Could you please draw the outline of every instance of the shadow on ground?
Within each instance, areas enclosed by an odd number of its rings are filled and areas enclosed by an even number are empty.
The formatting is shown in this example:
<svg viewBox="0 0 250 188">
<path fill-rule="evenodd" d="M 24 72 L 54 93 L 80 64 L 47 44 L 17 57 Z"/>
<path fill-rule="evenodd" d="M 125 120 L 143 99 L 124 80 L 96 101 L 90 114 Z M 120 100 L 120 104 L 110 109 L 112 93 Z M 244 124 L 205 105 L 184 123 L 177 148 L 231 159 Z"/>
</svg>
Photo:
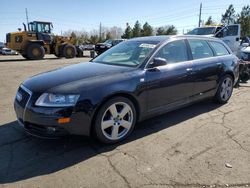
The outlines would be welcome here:
<svg viewBox="0 0 250 188">
<path fill-rule="evenodd" d="M 50 60 L 54 61 L 53 60 L 63 59 L 64 58 L 52 57 L 47 58 L 45 57 L 44 59 L 38 60 L 28 60 L 23 58 L 17 59 L 2 59 L 1 58 L 0 63 L 3 62 L 20 62 L 35 61 L 39 61 Z M 84 57 L 79 57 L 82 58 L 91 58 L 88 56 L 82 56 Z"/>
<path fill-rule="evenodd" d="M 103 145 L 89 138 L 73 136 L 57 140 L 46 140 L 34 138 L 26 135 L 18 125 L 16 121 L 0 126 L 0 183 L 11 183 L 27 179 L 38 176 L 49 174 L 63 169 L 84 161 L 101 153 L 113 150 L 120 145 L 122 145 L 152 134 L 172 126 L 201 114 L 206 113 L 219 107 L 219 106 L 209 101 L 200 103 L 151 119 L 138 124 L 135 130 L 129 138 L 123 142 L 113 145 Z"/>
</svg>

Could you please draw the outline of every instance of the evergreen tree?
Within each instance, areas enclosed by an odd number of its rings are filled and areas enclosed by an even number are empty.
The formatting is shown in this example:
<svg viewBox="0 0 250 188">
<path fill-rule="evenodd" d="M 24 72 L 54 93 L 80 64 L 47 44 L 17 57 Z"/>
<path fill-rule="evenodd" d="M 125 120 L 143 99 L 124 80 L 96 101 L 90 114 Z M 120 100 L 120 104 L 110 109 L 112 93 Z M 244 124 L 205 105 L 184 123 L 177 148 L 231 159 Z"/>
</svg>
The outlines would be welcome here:
<svg viewBox="0 0 250 188">
<path fill-rule="evenodd" d="M 127 24 L 127 28 L 126 28 L 124 33 L 121 37 L 124 39 L 128 39 L 132 38 L 132 30 L 130 26 L 128 25 Z"/>
<path fill-rule="evenodd" d="M 143 26 L 143 28 L 141 32 L 142 34 L 140 35 L 145 36 L 152 36 L 153 34 L 153 28 L 146 22 Z"/>
<path fill-rule="evenodd" d="M 241 12 L 238 16 L 238 18 L 237 23 L 241 24 L 241 35 L 242 37 L 249 36 L 250 36 L 250 6 L 248 5 L 243 7 Z"/>
<path fill-rule="evenodd" d="M 236 22 L 235 18 L 236 20 L 235 10 L 232 4 L 231 5 L 230 4 L 228 8 L 225 13 L 225 14 L 222 15 L 221 23 L 226 24 L 236 23 L 234 22 Z"/>
<path fill-rule="evenodd" d="M 159 27 L 156 32 L 156 35 L 176 35 L 177 33 L 177 28 L 176 30 L 175 26 L 171 25 L 172 26 L 167 26 Z"/>
<path fill-rule="evenodd" d="M 132 37 L 140 37 L 141 36 L 141 32 L 142 28 L 141 30 L 141 25 L 138 20 L 137 22 L 136 20 L 136 22 L 132 30 Z"/>
<path fill-rule="evenodd" d="M 209 16 L 207 22 L 206 20 L 205 25 L 210 25 L 214 24 L 213 19 L 212 21 L 212 16 Z"/>
</svg>

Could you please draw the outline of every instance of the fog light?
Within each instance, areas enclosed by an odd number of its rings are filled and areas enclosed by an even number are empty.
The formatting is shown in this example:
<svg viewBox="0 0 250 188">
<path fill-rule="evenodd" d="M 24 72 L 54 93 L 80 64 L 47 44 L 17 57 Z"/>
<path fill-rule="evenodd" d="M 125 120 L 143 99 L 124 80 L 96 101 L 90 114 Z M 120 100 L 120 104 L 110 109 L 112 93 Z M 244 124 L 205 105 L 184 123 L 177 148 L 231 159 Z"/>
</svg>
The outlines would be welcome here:
<svg viewBox="0 0 250 188">
<path fill-rule="evenodd" d="M 61 118 L 57 120 L 59 121 L 58 122 L 59 124 L 68 123 L 70 122 L 70 118 Z"/>
<path fill-rule="evenodd" d="M 47 132 L 50 134 L 54 133 L 56 130 L 56 128 L 52 127 L 47 127 Z"/>
</svg>

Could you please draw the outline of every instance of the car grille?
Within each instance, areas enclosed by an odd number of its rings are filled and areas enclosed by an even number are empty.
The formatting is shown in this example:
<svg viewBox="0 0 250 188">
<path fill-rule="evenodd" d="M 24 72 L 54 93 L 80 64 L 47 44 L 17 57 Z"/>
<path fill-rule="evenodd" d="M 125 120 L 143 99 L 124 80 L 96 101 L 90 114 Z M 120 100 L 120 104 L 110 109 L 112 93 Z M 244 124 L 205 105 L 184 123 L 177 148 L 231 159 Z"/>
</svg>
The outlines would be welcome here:
<svg viewBox="0 0 250 188">
<path fill-rule="evenodd" d="M 7 33 L 6 36 L 6 43 L 10 43 L 10 37 L 11 39 L 10 34 L 11 33 Z"/>
<path fill-rule="evenodd" d="M 29 90 L 22 86 L 20 86 L 17 92 L 16 98 L 17 102 L 21 105 L 19 106 L 22 106 L 24 109 L 28 101 L 31 96 L 31 92 Z"/>
</svg>

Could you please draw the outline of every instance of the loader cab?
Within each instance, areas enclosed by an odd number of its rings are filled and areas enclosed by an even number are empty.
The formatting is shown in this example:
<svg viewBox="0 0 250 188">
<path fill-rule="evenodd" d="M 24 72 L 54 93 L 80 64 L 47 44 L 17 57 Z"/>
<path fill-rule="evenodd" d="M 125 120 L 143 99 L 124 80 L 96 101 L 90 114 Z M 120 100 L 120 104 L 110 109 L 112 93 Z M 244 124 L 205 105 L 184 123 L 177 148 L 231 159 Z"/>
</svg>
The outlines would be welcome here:
<svg viewBox="0 0 250 188">
<path fill-rule="evenodd" d="M 32 32 L 39 33 L 46 33 L 51 34 L 51 33 L 53 26 L 51 22 L 46 22 L 36 21 L 32 21 L 34 22 L 30 22 L 28 25 L 28 30 Z"/>
<path fill-rule="evenodd" d="M 53 40 L 51 33 L 53 26 L 51 22 L 45 22 L 37 21 L 33 21 L 28 24 L 28 28 L 29 32 L 36 33 L 37 37 L 37 41 L 38 40 L 44 41 L 47 44 L 51 44 Z"/>
</svg>

